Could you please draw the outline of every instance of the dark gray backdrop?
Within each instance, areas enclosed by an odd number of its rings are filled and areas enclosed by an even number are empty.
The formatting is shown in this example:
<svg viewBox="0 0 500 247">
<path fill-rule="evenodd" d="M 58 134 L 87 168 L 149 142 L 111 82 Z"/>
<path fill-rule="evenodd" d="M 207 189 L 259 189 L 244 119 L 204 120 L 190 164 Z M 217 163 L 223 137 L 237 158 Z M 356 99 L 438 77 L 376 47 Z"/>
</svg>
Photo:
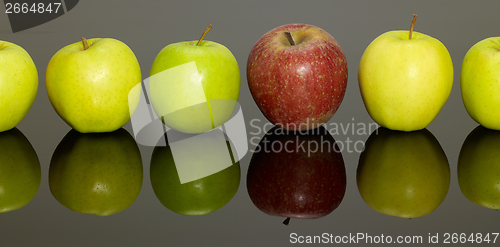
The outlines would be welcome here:
<svg viewBox="0 0 500 247">
<path fill-rule="evenodd" d="M 499 1 L 282 1 L 169 1 L 165 0 L 129 1 L 106 1 L 82 0 L 75 8 L 60 18 L 29 30 L 12 34 L 4 8 L 0 8 L 0 39 L 18 44 L 29 52 L 37 66 L 40 77 L 38 95 L 28 115 L 18 126 L 34 147 L 41 161 L 42 177 L 40 189 L 30 204 L 20 210 L 0 215 L 0 242 L 2 246 L 265 246 L 283 246 L 289 244 L 289 235 L 293 232 L 303 235 L 318 235 L 324 232 L 340 235 L 367 233 L 371 235 L 420 235 L 454 233 L 498 232 L 498 212 L 472 204 L 461 194 L 456 177 L 456 167 L 459 151 L 466 136 L 477 125 L 467 114 L 461 100 L 459 84 L 459 73 L 463 57 L 469 48 L 478 41 L 491 36 L 499 36 Z M 349 69 L 349 81 L 344 101 L 330 123 L 371 123 L 360 96 L 357 78 L 357 67 L 363 51 L 375 37 L 389 30 L 409 29 L 413 13 L 419 14 L 415 30 L 436 37 L 447 47 L 453 60 L 455 73 L 454 86 L 448 101 L 438 116 L 428 127 L 440 142 L 449 160 L 451 172 L 451 185 L 446 199 L 437 210 L 427 216 L 410 220 L 387 216 L 374 211 L 364 203 L 357 190 L 355 176 L 359 153 L 344 153 L 348 180 L 346 196 L 338 209 L 326 217 L 316 220 L 294 220 L 288 228 L 280 224 L 281 218 L 265 215 L 252 204 L 246 192 L 245 178 L 251 153 L 241 161 L 242 177 L 239 191 L 231 202 L 219 211 L 205 217 L 190 217 L 178 215 L 164 208 L 154 195 L 149 178 L 149 163 L 153 148 L 140 146 L 144 167 L 144 181 L 141 193 L 133 205 L 125 211 L 109 217 L 100 217 L 72 212 L 61 205 L 52 197 L 48 185 L 48 170 L 51 157 L 57 145 L 70 129 L 57 115 L 50 105 L 46 92 L 44 77 L 47 64 L 53 54 L 65 45 L 79 41 L 80 37 L 112 37 L 125 42 L 135 53 L 141 66 L 143 78 L 147 77 L 156 54 L 166 45 L 175 42 L 197 39 L 210 22 L 214 26 L 205 39 L 222 43 L 233 52 L 240 66 L 242 87 L 239 100 L 247 123 L 252 119 L 265 120 L 250 95 L 246 80 L 246 60 L 250 50 L 259 37 L 272 28 L 289 23 L 306 23 L 318 26 L 330 33 L 340 44 L 347 58 Z M 337 135 L 336 140 L 366 140 L 368 135 Z M 125 128 L 131 133 L 131 127 L 128 123 Z"/>
</svg>

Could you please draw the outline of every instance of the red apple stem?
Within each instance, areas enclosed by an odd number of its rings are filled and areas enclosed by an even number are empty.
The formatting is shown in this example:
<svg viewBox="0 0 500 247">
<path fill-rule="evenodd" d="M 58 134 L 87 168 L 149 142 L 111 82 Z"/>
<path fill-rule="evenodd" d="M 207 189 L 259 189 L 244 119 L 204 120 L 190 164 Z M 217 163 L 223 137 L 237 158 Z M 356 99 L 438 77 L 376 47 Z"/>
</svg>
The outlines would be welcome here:
<svg viewBox="0 0 500 247">
<path fill-rule="evenodd" d="M 87 50 L 89 47 L 87 41 L 84 37 L 81 38 L 84 48 L 84 50 Z"/>
<path fill-rule="evenodd" d="M 413 17 L 410 30 L 409 34 L 409 38 L 410 40 L 412 39 L 412 35 L 414 27 L 417 17 L 417 15 L 415 14 L 413 14 Z"/>
<path fill-rule="evenodd" d="M 207 33 L 211 30 L 212 26 L 210 23 L 209 25 L 204 32 L 200 38 L 196 46 L 200 46 L 201 43 Z"/>
<path fill-rule="evenodd" d="M 289 217 L 287 217 L 283 222 L 284 225 L 288 226 L 291 218 Z"/>
<path fill-rule="evenodd" d="M 292 36 L 290 32 L 286 31 L 288 32 L 285 32 L 285 34 L 288 40 L 292 46 L 295 45 L 295 41 L 294 41 Z"/>
</svg>

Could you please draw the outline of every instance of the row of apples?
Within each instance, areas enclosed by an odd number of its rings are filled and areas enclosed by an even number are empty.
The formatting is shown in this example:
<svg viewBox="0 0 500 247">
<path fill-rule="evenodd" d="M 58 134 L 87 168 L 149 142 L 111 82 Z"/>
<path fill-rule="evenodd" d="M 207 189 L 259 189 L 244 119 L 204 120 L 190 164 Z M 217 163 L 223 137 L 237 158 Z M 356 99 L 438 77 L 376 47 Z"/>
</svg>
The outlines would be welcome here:
<svg viewBox="0 0 500 247">
<path fill-rule="evenodd" d="M 269 121 L 282 128 L 303 130 L 316 128 L 330 119 L 343 101 L 348 79 L 347 61 L 340 46 L 332 36 L 319 27 L 303 24 L 288 24 L 276 28 L 263 35 L 250 51 L 246 71 L 249 89 L 258 107 Z M 412 131 L 425 128 L 437 115 L 449 97 L 453 83 L 453 64 L 447 49 L 439 40 L 413 30 L 416 19 L 415 14 L 409 31 L 391 31 L 378 36 L 366 49 L 359 64 L 358 77 L 362 97 L 369 114 L 379 125 L 393 130 Z M 64 47 L 53 56 L 48 65 L 45 78 L 48 96 L 54 109 L 65 122 L 80 133 L 111 132 L 124 126 L 137 109 L 141 94 L 141 73 L 138 61 L 128 46 L 115 39 L 82 39 L 82 41 Z M 166 125 L 178 131 L 195 134 L 209 131 L 224 124 L 231 116 L 238 100 L 241 86 L 239 67 L 233 54 L 221 44 L 204 40 L 211 24 L 198 40 L 171 44 L 160 51 L 153 64 L 145 91 L 156 113 Z M 492 37 L 479 42 L 470 49 L 463 61 L 461 75 L 461 87 L 464 104 L 472 118 L 487 128 L 500 130 L 500 112 L 497 108 L 500 92 L 500 37 Z M 11 129 L 22 120 L 30 108 L 37 93 L 38 77 L 35 65 L 27 52 L 16 44 L 0 41 L 1 91 L 0 113 L 4 116 L 0 121 L 0 131 Z"/>
</svg>

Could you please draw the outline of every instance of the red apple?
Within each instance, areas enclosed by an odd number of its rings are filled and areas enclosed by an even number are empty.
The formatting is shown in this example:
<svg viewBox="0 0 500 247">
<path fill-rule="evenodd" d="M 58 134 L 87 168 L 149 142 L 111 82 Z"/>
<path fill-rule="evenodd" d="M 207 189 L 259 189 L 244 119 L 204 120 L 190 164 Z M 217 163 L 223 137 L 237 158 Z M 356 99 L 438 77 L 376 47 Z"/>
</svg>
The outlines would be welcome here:
<svg viewBox="0 0 500 247">
<path fill-rule="evenodd" d="M 341 48 L 337 42 L 329 33 L 318 27 L 305 24 L 288 24 L 276 28 L 266 33 L 259 39 L 250 52 L 247 64 L 247 79 L 251 93 L 257 105 L 268 120 L 277 126 L 289 130 L 304 130 L 316 128 L 325 123 L 334 115 L 343 99 L 347 85 L 348 73 L 347 61 Z"/>
<path fill-rule="evenodd" d="M 307 132 L 288 132 L 279 128 L 275 127 L 266 134 L 256 148 L 250 162 L 247 175 L 247 188 L 249 196 L 255 206 L 264 213 L 287 218 L 284 223 L 288 224 L 289 218 L 295 218 L 310 219 L 323 217 L 329 214 L 340 205 L 346 190 L 346 173 L 343 158 L 334 139 L 323 126 Z"/>
</svg>

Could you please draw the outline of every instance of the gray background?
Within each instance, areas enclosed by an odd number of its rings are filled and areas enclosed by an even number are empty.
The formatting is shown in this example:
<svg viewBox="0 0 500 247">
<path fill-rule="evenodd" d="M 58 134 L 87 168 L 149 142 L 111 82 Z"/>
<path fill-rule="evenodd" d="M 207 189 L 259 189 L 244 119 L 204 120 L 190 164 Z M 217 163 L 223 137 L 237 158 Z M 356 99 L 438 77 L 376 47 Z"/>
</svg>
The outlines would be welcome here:
<svg viewBox="0 0 500 247">
<path fill-rule="evenodd" d="M 40 189 L 30 204 L 20 210 L 0 215 L 0 242 L 2 246 L 150 246 L 280 246 L 289 244 L 289 234 L 295 232 L 301 235 L 318 235 L 324 232 L 340 235 L 363 233 L 374 235 L 421 235 L 451 233 L 500 232 L 498 212 L 472 204 L 461 194 L 456 177 L 456 167 L 459 151 L 466 136 L 477 125 L 467 114 L 461 100 L 459 84 L 459 72 L 464 55 L 473 44 L 485 38 L 499 35 L 500 1 L 263 1 L 259 0 L 249 1 L 110 1 L 82 0 L 75 8 L 63 16 L 43 25 L 15 34 L 11 33 L 4 7 L 0 8 L 0 39 L 18 44 L 29 52 L 37 66 L 40 77 L 38 95 L 28 115 L 18 126 L 34 147 L 41 161 L 42 177 Z M 149 178 L 149 163 L 153 148 L 140 146 L 144 167 L 144 181 L 141 193 L 133 205 L 123 212 L 107 217 L 100 217 L 72 212 L 61 205 L 52 197 L 48 185 L 48 170 L 51 157 L 57 145 L 70 129 L 58 116 L 52 108 L 47 97 L 44 78 L 46 66 L 52 55 L 63 46 L 79 41 L 80 37 L 112 37 L 125 42 L 135 53 L 142 68 L 143 78 L 147 77 L 156 54 L 166 45 L 175 42 L 197 39 L 210 22 L 214 26 L 205 39 L 221 43 L 231 50 L 239 62 L 242 86 L 240 100 L 247 123 L 253 119 L 265 120 L 250 95 L 246 81 L 246 60 L 250 50 L 259 37 L 273 28 L 288 23 L 306 23 L 318 26 L 330 33 L 341 45 L 349 65 L 349 81 L 344 101 L 330 123 L 372 123 L 363 105 L 357 82 L 357 69 L 362 52 L 374 38 L 387 31 L 409 28 L 413 13 L 419 14 L 415 30 L 437 38 L 447 47 L 453 60 L 455 73 L 454 85 L 449 99 L 439 115 L 428 127 L 440 142 L 449 160 L 451 172 L 451 185 L 446 199 L 437 210 L 427 216 L 410 220 L 387 216 L 374 211 L 364 203 L 357 190 L 355 176 L 359 153 L 344 153 L 348 181 L 346 195 L 340 207 L 330 215 L 316 220 L 295 220 L 287 227 L 281 225 L 282 218 L 269 216 L 259 211 L 251 202 L 246 191 L 245 178 L 251 154 L 247 155 L 241 162 L 242 178 L 239 191 L 230 203 L 215 213 L 201 217 L 190 217 L 178 215 L 164 208 L 154 195 Z M 366 140 L 369 135 L 353 136 L 349 135 L 333 136 L 338 140 Z M 131 133 L 131 127 L 128 123 L 125 127 Z"/>
</svg>

